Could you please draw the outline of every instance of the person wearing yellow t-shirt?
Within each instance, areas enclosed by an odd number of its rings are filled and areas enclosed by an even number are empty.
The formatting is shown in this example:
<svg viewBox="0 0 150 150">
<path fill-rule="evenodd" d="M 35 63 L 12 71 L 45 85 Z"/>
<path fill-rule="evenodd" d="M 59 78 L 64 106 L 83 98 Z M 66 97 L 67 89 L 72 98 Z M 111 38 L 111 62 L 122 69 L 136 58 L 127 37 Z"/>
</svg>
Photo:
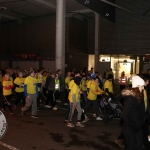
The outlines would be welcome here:
<svg viewBox="0 0 150 150">
<path fill-rule="evenodd" d="M 10 77 L 9 73 L 7 73 L 4 75 L 3 84 L 3 94 L 5 102 L 3 106 L 2 111 L 5 112 L 5 107 L 7 106 L 9 108 L 11 116 L 13 114 L 14 114 L 11 106 L 12 106 L 11 102 L 12 104 L 11 99 L 12 93 L 12 89 L 14 86 L 11 80 L 10 81 Z"/>
<path fill-rule="evenodd" d="M 44 82 L 43 89 L 43 96 L 45 100 L 47 95 L 46 93 L 45 82 L 46 84 L 47 72 L 45 70 L 42 74 L 43 78 L 43 84 Z"/>
<path fill-rule="evenodd" d="M 77 121 L 76 126 L 83 127 L 85 126 L 81 123 L 82 108 L 81 110 L 80 99 L 80 94 L 82 94 L 82 92 L 79 86 L 80 86 L 81 81 L 81 77 L 75 77 L 74 80 L 74 84 L 72 86 L 70 95 L 69 99 L 70 103 L 70 111 L 68 119 L 68 123 L 67 126 L 70 127 L 75 127 L 75 126 L 72 122 L 72 117 L 74 113 L 75 108 L 76 109 L 78 113 L 77 117 Z"/>
<path fill-rule="evenodd" d="M 68 94 L 69 94 L 68 90 L 69 84 L 71 77 L 71 72 L 69 72 L 71 71 L 67 72 L 67 75 L 65 79 L 65 91 L 66 95 L 65 96 L 65 100 L 64 105 L 68 105 Z"/>
<path fill-rule="evenodd" d="M 21 111 L 22 115 L 25 115 L 25 113 L 32 105 L 31 117 L 34 118 L 38 118 L 37 113 L 37 104 L 38 90 L 38 86 L 37 81 L 35 77 L 35 73 L 34 69 L 31 68 L 29 72 L 29 76 L 25 78 L 24 85 L 24 91 L 26 99 L 26 103 L 24 107 L 22 107 Z"/>
<path fill-rule="evenodd" d="M 81 87 L 83 94 L 84 100 L 87 104 L 87 83 L 86 76 L 83 76 L 81 82 Z"/>
<path fill-rule="evenodd" d="M 23 102 L 23 107 L 25 105 L 25 101 L 24 88 L 24 82 L 25 78 L 23 78 L 23 74 L 24 73 L 20 72 L 18 74 L 19 77 L 15 78 L 14 82 L 16 95 L 16 99 L 14 103 L 14 110 L 15 110 L 18 103 L 22 100 Z"/>
<path fill-rule="evenodd" d="M 113 79 L 113 75 L 111 74 L 109 74 L 107 79 L 104 84 L 104 90 L 113 100 L 114 98 L 113 89 L 113 85 L 112 81 Z"/>
<path fill-rule="evenodd" d="M 0 97 L 2 93 L 2 87 L 3 89 L 2 83 L 3 85 L 3 80 L 2 73 L 0 73 Z"/>
<path fill-rule="evenodd" d="M 100 89 L 98 84 L 99 82 L 99 78 L 97 77 L 95 77 L 91 83 L 89 87 L 89 90 L 87 98 L 87 102 L 83 110 L 84 110 L 84 114 L 86 114 L 86 113 L 89 109 L 91 106 L 92 105 L 93 105 L 94 111 L 96 114 L 96 120 L 102 120 L 102 119 L 99 115 L 99 113 L 97 101 L 97 95 L 103 94 L 104 92 L 104 91 Z"/>
<path fill-rule="evenodd" d="M 71 77 L 68 87 L 68 93 L 69 91 L 68 98 L 69 100 L 71 95 L 71 90 L 73 86 L 75 83 L 74 84 L 74 79 L 72 75 L 71 74 L 72 79 Z M 68 107 L 65 117 L 65 122 L 67 122 L 68 124 L 68 119 L 70 111 L 70 105 L 69 103 Z M 75 77 L 80 77 L 80 74 L 77 70 L 75 73 Z M 70 100 L 69 101 L 70 103 Z"/>
</svg>

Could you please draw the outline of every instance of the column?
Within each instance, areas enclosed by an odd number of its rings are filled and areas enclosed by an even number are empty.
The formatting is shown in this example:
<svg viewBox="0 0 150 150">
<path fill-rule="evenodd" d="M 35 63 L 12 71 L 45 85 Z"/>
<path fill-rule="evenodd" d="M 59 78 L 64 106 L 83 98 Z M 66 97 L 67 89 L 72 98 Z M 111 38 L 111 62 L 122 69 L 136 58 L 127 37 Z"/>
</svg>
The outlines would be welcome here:
<svg viewBox="0 0 150 150">
<path fill-rule="evenodd" d="M 94 63 L 94 71 L 98 71 L 99 69 L 99 14 L 97 13 L 95 13 L 95 48 Z"/>
<path fill-rule="evenodd" d="M 56 70 L 59 69 L 63 70 L 62 71 L 62 76 L 64 76 L 65 66 L 65 12 L 66 6 L 65 8 L 66 0 L 57 0 L 56 3 L 56 53 L 55 55 L 56 59 L 55 57 L 56 63 Z"/>
</svg>

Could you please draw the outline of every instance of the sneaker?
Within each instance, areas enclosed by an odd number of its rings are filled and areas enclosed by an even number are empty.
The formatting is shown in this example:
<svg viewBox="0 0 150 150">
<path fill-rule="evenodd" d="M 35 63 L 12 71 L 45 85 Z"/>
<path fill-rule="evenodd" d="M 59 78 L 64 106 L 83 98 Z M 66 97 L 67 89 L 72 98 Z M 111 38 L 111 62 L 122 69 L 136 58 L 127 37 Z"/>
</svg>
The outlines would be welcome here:
<svg viewBox="0 0 150 150">
<path fill-rule="evenodd" d="M 68 123 L 67 126 L 70 127 L 75 127 L 75 125 L 71 123 Z"/>
<path fill-rule="evenodd" d="M 32 118 L 38 118 L 38 116 L 36 115 L 31 115 Z"/>
<path fill-rule="evenodd" d="M 51 108 L 53 106 L 45 105 L 45 108 Z"/>
<path fill-rule="evenodd" d="M 69 123 L 69 121 L 67 120 L 63 120 L 67 123 Z"/>
<path fill-rule="evenodd" d="M 16 110 L 16 105 L 15 106 L 14 104 L 13 109 Z"/>
<path fill-rule="evenodd" d="M 6 112 L 4 108 L 1 109 L 2 112 Z"/>
<path fill-rule="evenodd" d="M 57 107 L 53 107 L 53 110 L 57 110 Z"/>
<path fill-rule="evenodd" d="M 120 148 L 125 148 L 125 145 L 124 145 L 122 140 L 120 139 L 115 139 L 114 143 L 115 142 Z"/>
<path fill-rule="evenodd" d="M 10 115 L 13 115 L 14 113 L 15 112 L 10 112 Z"/>
<path fill-rule="evenodd" d="M 76 126 L 83 127 L 84 127 L 84 124 L 80 123 L 82 122 L 78 122 L 77 121 Z"/>
<path fill-rule="evenodd" d="M 100 117 L 97 117 L 96 120 L 104 120 Z"/>
<path fill-rule="evenodd" d="M 86 122 L 89 121 L 89 118 L 86 118 L 81 122 L 84 123 Z"/>
<path fill-rule="evenodd" d="M 93 114 L 93 117 L 96 117 L 96 114 Z"/>
<path fill-rule="evenodd" d="M 24 117 L 25 116 L 25 112 L 21 111 L 21 113 Z"/>
<path fill-rule="evenodd" d="M 58 99 L 58 100 L 55 101 L 59 103 L 60 103 L 62 102 Z"/>
<path fill-rule="evenodd" d="M 64 103 L 64 105 L 68 105 L 68 103 Z"/>
</svg>

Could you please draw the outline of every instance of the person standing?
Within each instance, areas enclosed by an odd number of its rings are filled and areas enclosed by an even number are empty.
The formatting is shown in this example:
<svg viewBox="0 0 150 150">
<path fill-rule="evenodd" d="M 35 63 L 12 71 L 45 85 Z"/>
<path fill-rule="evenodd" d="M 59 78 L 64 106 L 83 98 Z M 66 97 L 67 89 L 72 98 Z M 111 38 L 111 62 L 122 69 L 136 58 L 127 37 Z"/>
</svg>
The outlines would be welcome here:
<svg viewBox="0 0 150 150">
<path fill-rule="evenodd" d="M 142 150 L 143 146 L 143 142 L 142 127 L 144 124 L 145 117 L 144 102 L 144 97 L 142 91 L 143 93 L 145 83 L 143 79 L 138 76 L 133 76 L 132 79 L 132 88 L 129 88 L 123 89 L 121 93 L 124 98 L 124 105 L 122 114 L 121 119 L 123 120 L 122 129 L 127 149 L 130 150 Z"/>
<path fill-rule="evenodd" d="M 55 94 L 54 92 L 56 102 L 60 103 L 62 101 L 59 100 L 60 92 L 60 80 L 58 78 L 58 74 L 56 74 L 55 77 Z"/>
<path fill-rule="evenodd" d="M 46 79 L 45 89 L 46 88 L 47 97 L 45 105 L 46 108 L 50 108 L 52 107 L 48 105 L 51 100 L 51 104 L 53 108 L 53 110 L 57 110 L 56 106 L 55 108 L 56 103 L 54 94 L 55 90 L 55 74 L 53 73 L 51 73 L 50 76 L 49 75 Z"/>
<path fill-rule="evenodd" d="M 25 78 L 24 87 L 24 91 L 26 99 L 26 103 L 24 107 L 22 107 L 21 112 L 22 115 L 25 115 L 25 113 L 32 105 L 31 117 L 34 118 L 38 118 L 37 113 L 37 104 L 38 90 L 38 86 L 37 79 L 35 77 L 35 73 L 34 69 L 31 68 L 29 72 L 29 76 Z"/>
<path fill-rule="evenodd" d="M 124 70 L 121 74 L 120 79 L 119 77 L 120 90 L 121 91 L 126 87 L 127 81 L 127 76 L 126 78 L 125 73 Z"/>
<path fill-rule="evenodd" d="M 109 93 L 109 95 L 114 101 L 113 87 L 113 82 L 112 84 L 113 76 L 112 74 L 109 74 L 107 79 L 104 84 L 104 90 L 108 95 Z"/>
<path fill-rule="evenodd" d="M 14 114 L 14 113 L 11 106 L 12 106 L 11 102 L 12 104 L 11 99 L 12 93 L 12 89 L 14 86 L 11 80 L 10 81 L 10 77 L 9 73 L 6 73 L 4 77 L 3 84 L 3 93 L 4 99 L 5 101 L 3 106 L 2 111 L 5 112 L 5 107 L 7 106 L 9 110 L 11 115 Z"/>
</svg>

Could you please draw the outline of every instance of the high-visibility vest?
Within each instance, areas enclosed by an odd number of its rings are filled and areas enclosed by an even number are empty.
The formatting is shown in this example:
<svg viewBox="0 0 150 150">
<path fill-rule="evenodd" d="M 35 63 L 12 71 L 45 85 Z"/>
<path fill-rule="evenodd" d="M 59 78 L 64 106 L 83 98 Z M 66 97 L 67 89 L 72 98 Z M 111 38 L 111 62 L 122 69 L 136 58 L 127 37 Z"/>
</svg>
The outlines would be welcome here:
<svg viewBox="0 0 150 150">
<path fill-rule="evenodd" d="M 130 84 L 131 86 L 132 82 L 132 77 L 129 77 L 128 80 L 128 84 Z"/>
<path fill-rule="evenodd" d="M 123 77 L 122 75 L 119 79 L 119 83 L 122 85 L 126 85 L 126 78 L 127 80 L 126 76 Z"/>
<path fill-rule="evenodd" d="M 57 80 L 55 80 L 55 90 L 60 90 L 60 83 L 59 79 Z"/>
</svg>

